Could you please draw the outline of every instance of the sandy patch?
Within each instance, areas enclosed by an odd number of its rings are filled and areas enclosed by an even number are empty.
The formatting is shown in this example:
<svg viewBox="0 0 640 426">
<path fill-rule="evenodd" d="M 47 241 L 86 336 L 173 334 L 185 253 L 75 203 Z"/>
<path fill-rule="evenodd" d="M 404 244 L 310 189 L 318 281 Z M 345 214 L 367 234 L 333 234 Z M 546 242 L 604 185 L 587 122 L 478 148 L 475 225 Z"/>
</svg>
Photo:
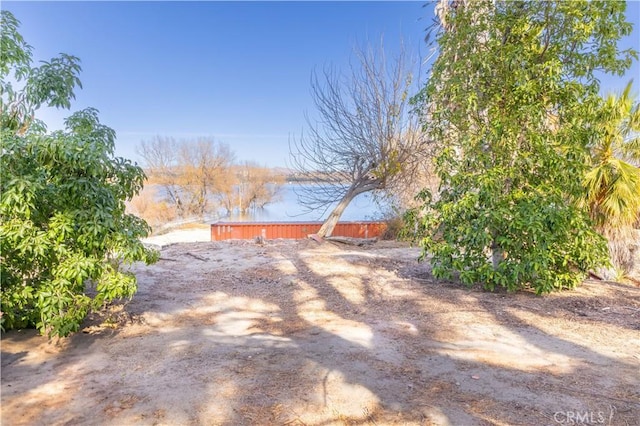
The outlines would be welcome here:
<svg viewBox="0 0 640 426">
<path fill-rule="evenodd" d="M 137 425 L 331 425 L 335 424 L 534 425 L 567 424 L 567 416 L 587 413 L 592 420 L 614 425 L 637 425 L 640 411 L 640 288 L 609 283 L 587 282 L 577 291 L 542 297 L 525 294 L 493 294 L 432 281 L 426 265 L 416 263 L 417 250 L 397 243 L 382 242 L 367 248 L 343 247 L 309 241 L 225 242 L 175 243 L 175 239 L 162 249 L 160 262 L 150 267 L 135 265 L 140 290 L 133 300 L 87 320 L 84 331 L 53 345 L 30 331 L 8 333 L 2 337 L 2 425 L 76 425 L 80 424 Z"/>
</svg>

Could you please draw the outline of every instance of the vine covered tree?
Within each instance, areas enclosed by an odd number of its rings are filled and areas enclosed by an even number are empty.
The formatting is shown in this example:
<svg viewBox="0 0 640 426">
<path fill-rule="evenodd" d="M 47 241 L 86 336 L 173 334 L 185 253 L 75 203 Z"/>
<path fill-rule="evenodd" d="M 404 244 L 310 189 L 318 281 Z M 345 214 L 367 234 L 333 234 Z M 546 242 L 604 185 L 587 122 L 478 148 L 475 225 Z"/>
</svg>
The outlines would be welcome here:
<svg viewBox="0 0 640 426">
<path fill-rule="evenodd" d="M 420 155 L 424 150 L 424 139 L 420 128 L 418 116 L 412 113 L 409 103 L 415 83 L 412 73 L 414 67 L 404 50 L 395 58 L 386 57 L 384 50 L 362 49 L 355 52 L 356 58 L 347 76 L 329 67 L 320 76 L 315 72 L 312 77 L 312 95 L 318 115 L 316 122 L 307 116 L 308 133 L 292 141 L 290 152 L 292 164 L 300 177 L 313 181 L 313 185 L 305 186 L 299 196 L 300 202 L 311 210 L 333 208 L 318 233 L 320 237 L 331 236 L 334 228 L 345 209 L 357 195 L 368 192 L 403 188 L 424 164 Z"/>
<path fill-rule="evenodd" d="M 537 293 L 575 287 L 589 269 L 608 263 L 606 241 L 594 231 L 586 212 L 577 205 L 583 191 L 583 179 L 589 163 L 589 144 L 598 133 L 599 87 L 596 71 L 623 74 L 637 55 L 633 50 L 619 52 L 616 42 L 633 28 L 625 19 L 625 4 L 621 2 L 486 1 L 441 1 L 437 10 L 442 24 L 437 35 L 439 54 L 433 65 L 430 80 L 415 101 L 425 110 L 424 128 L 434 145 L 436 173 L 440 179 L 439 194 L 422 193 L 423 207 L 419 215 L 419 233 L 424 256 L 430 255 L 434 276 L 449 278 L 456 272 L 464 284 L 483 283 L 488 290 L 500 285 L 510 290 L 532 286 Z"/>
<path fill-rule="evenodd" d="M 2 329 L 34 327 L 50 335 L 64 336 L 76 330 L 88 312 L 116 298 L 132 297 L 136 290 L 135 275 L 120 269 L 121 262 L 154 261 L 158 255 L 143 246 L 139 239 L 147 235 L 150 229 L 143 220 L 125 213 L 125 203 L 142 188 L 145 177 L 142 169 L 121 158 L 114 157 L 115 132 L 99 122 L 96 110 L 91 108 L 72 114 L 65 122 L 65 130 L 47 132 L 45 124 L 34 117 L 40 106 L 70 107 L 75 87 L 79 86 L 79 60 L 73 56 L 62 55 L 37 67 L 32 66 L 32 50 L 19 33 L 19 23 L 10 12 L 1 11 L 0 66 L 1 120 L 0 149 L 0 230 L 1 260 L 0 273 L 2 300 Z"/>
</svg>

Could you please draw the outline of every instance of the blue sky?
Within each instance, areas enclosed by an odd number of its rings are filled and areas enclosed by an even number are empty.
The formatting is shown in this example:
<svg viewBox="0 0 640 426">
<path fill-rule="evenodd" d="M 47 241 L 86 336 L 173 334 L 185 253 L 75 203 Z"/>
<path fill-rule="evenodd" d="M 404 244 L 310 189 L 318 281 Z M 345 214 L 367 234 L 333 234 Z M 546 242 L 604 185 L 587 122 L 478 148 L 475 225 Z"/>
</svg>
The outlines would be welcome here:
<svg viewBox="0 0 640 426">
<path fill-rule="evenodd" d="M 304 112 L 313 113 L 309 82 L 312 70 L 327 64 L 345 68 L 353 45 L 384 37 L 386 47 L 397 46 L 401 37 L 405 44 L 427 56 L 423 30 L 430 23 L 432 7 L 423 7 L 423 2 L 4 2 L 2 7 L 12 12 L 21 22 L 20 32 L 33 47 L 35 60 L 48 59 L 62 52 L 80 57 L 83 69 L 81 76 L 84 88 L 77 91 L 72 111 L 91 106 L 99 109 L 101 121 L 117 131 L 117 154 L 138 161 L 135 145 L 158 135 L 185 139 L 208 135 L 231 146 L 239 160 L 251 160 L 271 166 L 285 166 L 288 158 L 289 135 L 299 135 L 305 125 Z M 640 2 L 628 2 L 628 17 L 635 23 L 634 34 L 621 43 L 622 48 L 633 46 L 640 50 Z M 640 76 L 640 66 L 637 62 L 624 78 L 603 78 L 603 91 L 620 90 L 632 76 Z M 60 128 L 69 111 L 46 110 L 41 115 L 51 129 Z"/>
</svg>

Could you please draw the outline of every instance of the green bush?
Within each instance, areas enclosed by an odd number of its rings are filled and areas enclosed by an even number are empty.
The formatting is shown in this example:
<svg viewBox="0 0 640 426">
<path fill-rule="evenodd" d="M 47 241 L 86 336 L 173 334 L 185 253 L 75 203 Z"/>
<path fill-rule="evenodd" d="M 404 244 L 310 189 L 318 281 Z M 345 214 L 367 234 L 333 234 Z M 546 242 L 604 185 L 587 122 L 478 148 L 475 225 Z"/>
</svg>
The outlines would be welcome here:
<svg viewBox="0 0 640 426">
<path fill-rule="evenodd" d="M 120 269 L 120 264 L 138 261 L 154 262 L 158 254 L 144 247 L 139 238 L 148 235 L 150 228 L 143 220 L 125 213 L 125 202 L 141 190 L 145 177 L 141 168 L 124 159 L 114 156 L 115 131 L 99 123 L 96 109 L 88 109 L 72 114 L 65 122 L 65 130 L 48 133 L 44 124 L 34 118 L 34 113 L 41 105 L 69 107 L 80 69 L 77 58 L 65 54 L 36 68 L 31 66 L 31 49 L 17 32 L 18 22 L 10 13 L 2 10 L 1 61 L 0 67 L 1 87 L 0 198 L 1 302 L 3 330 L 32 327 L 50 335 L 65 336 L 76 330 L 89 311 L 117 298 L 132 297 L 136 290 L 136 276 Z M 23 84 L 20 90 L 14 90 L 7 76 Z"/>
<path fill-rule="evenodd" d="M 590 270 L 608 263 L 606 241 L 594 229 L 585 211 L 578 203 L 584 192 L 582 184 L 590 159 L 590 146 L 599 136 L 603 123 L 598 114 L 601 102 L 596 71 L 623 74 L 637 54 L 634 50 L 619 51 L 617 41 L 631 33 L 632 25 L 625 21 L 625 2 L 604 2 L 476 1 L 441 10 L 441 25 L 437 34 L 438 56 L 431 69 L 430 79 L 415 100 L 418 110 L 426 112 L 423 122 L 434 157 L 434 167 L 440 183 L 439 193 L 433 198 L 425 191 L 420 209 L 409 214 L 410 229 L 414 229 L 424 251 L 423 257 L 429 255 L 435 277 L 458 276 L 464 284 L 482 283 L 486 288 L 504 287 L 510 290 L 533 288 L 538 293 L 576 287 Z"/>
</svg>

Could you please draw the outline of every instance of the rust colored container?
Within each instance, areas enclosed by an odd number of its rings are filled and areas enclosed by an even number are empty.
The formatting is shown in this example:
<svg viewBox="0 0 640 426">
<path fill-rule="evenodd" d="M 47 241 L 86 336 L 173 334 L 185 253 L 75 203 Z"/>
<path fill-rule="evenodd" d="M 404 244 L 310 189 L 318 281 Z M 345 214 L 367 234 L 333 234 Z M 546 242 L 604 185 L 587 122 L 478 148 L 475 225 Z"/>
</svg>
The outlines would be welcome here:
<svg viewBox="0 0 640 426">
<path fill-rule="evenodd" d="M 261 237 L 265 239 L 304 239 L 310 234 L 314 234 L 318 232 L 322 224 L 321 222 L 218 222 L 211 225 L 211 240 L 216 241 L 232 239 L 239 239 L 246 240 Z M 386 228 L 386 224 L 382 222 L 360 221 L 362 222 L 338 222 L 331 236 L 341 236 L 359 238 L 369 238 L 380 237 Z"/>
</svg>

